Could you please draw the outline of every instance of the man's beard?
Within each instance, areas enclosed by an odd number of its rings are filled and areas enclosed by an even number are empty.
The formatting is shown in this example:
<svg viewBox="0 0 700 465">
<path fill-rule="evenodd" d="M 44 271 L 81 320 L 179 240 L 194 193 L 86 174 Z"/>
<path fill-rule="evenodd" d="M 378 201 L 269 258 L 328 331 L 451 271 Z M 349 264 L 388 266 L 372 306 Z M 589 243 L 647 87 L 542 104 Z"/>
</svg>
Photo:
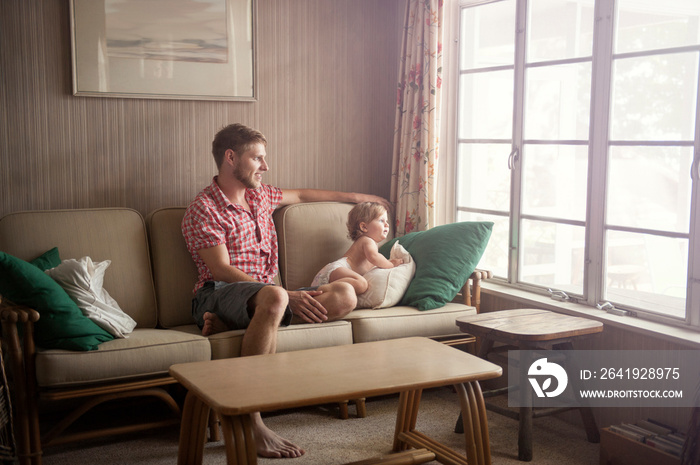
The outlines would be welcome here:
<svg viewBox="0 0 700 465">
<path fill-rule="evenodd" d="M 236 168 L 233 174 L 235 178 L 239 181 L 247 188 L 252 189 L 256 189 L 260 186 L 260 182 L 253 179 L 243 174 L 240 169 Z"/>
</svg>

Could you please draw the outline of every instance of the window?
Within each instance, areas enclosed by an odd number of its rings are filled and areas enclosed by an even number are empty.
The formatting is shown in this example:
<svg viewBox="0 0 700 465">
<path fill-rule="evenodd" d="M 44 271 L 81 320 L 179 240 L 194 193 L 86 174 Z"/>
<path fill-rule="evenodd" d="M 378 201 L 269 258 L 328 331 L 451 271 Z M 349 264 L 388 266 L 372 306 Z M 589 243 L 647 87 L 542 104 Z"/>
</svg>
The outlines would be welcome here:
<svg viewBox="0 0 700 465">
<path fill-rule="evenodd" d="M 699 114 L 700 4 L 697 0 L 512 0 L 487 1 L 461 0 L 459 15 L 459 68 L 456 135 L 456 218 L 460 221 L 494 221 L 493 235 L 480 265 L 509 283 L 536 291 L 559 290 L 590 306 L 607 302 L 645 317 L 700 327 L 700 133 Z"/>
</svg>

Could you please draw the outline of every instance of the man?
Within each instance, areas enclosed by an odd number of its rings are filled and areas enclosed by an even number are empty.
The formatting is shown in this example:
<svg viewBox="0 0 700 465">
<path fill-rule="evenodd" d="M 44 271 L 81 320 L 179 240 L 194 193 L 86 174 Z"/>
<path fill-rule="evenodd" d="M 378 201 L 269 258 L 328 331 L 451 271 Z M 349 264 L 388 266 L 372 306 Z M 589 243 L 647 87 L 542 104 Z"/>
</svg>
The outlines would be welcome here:
<svg viewBox="0 0 700 465">
<path fill-rule="evenodd" d="M 204 189 L 188 207 L 182 222 L 182 231 L 199 273 L 193 301 L 193 316 L 205 336 L 232 329 L 246 329 L 241 348 L 241 356 L 275 353 L 276 347 L 277 327 L 295 322 L 318 323 L 340 319 L 353 310 L 356 304 L 356 295 L 351 285 L 343 282 L 330 283 L 312 290 L 288 291 L 272 284 L 278 270 L 278 245 L 272 214 L 276 208 L 300 202 L 335 201 L 356 203 L 372 201 L 388 204 L 385 200 L 377 196 L 310 189 L 281 189 L 262 183 L 262 175 L 268 170 L 265 137 L 258 131 L 240 124 L 232 124 L 218 131 L 211 147 L 218 171 L 211 185 Z M 259 455 L 265 457 L 298 457 L 305 453 L 302 449 L 282 438 L 265 426 L 260 413 L 252 415 Z"/>
</svg>

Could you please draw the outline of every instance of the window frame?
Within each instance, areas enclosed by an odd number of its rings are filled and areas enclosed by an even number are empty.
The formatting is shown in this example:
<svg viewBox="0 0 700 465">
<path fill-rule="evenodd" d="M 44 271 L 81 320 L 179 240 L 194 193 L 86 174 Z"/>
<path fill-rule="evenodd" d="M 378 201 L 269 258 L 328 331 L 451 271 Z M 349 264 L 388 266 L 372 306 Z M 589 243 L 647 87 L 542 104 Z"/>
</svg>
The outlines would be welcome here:
<svg viewBox="0 0 700 465">
<path fill-rule="evenodd" d="M 611 141 L 609 131 L 612 100 L 612 77 L 615 60 L 631 56 L 654 56 L 658 51 L 614 53 L 617 0 L 594 0 L 594 33 L 591 62 L 591 99 L 590 103 L 588 152 L 587 196 L 585 231 L 583 291 L 581 295 L 571 295 L 573 301 L 592 307 L 602 303 L 605 290 L 605 238 L 607 231 L 619 229 L 606 224 L 605 211 L 608 178 L 607 174 L 610 148 L 619 145 L 655 145 L 656 141 Z M 522 219 L 539 218 L 522 214 L 522 166 L 520 155 L 525 143 L 581 144 L 581 141 L 553 141 L 525 140 L 523 136 L 525 76 L 526 70 L 539 64 L 526 62 L 527 28 L 528 0 L 514 0 L 516 9 L 515 34 L 513 125 L 511 144 L 511 180 L 509 220 L 509 239 L 508 274 L 506 278 L 493 278 L 498 282 L 519 289 L 542 295 L 547 295 L 547 289 L 536 285 L 518 281 L 521 245 L 519 239 Z M 448 121 L 443 125 L 450 167 L 454 168 L 446 195 L 453 196 L 447 203 L 453 211 L 445 213 L 446 221 L 455 220 L 459 211 L 474 213 L 486 213 L 501 216 L 501 212 L 488 211 L 460 207 L 457 196 L 460 177 L 457 156 L 460 144 L 473 139 L 459 139 L 459 110 L 460 54 L 462 9 L 506 0 L 454 0 L 447 4 L 445 64 L 445 106 L 442 117 Z M 700 329 L 700 63 L 695 112 L 695 132 L 693 141 L 669 141 L 667 145 L 692 147 L 693 159 L 690 173 L 692 185 L 689 232 L 678 235 L 688 238 L 688 266 L 687 271 L 685 320 L 679 319 L 616 303 L 619 308 L 634 312 L 638 317 L 673 325 Z M 680 51 L 697 52 L 700 62 L 700 45 L 663 49 L 661 53 Z M 572 58 L 542 62 L 548 65 L 586 61 L 585 59 Z M 646 228 L 632 228 L 633 232 L 645 232 Z M 556 224 L 568 222 L 557 219 Z M 507 142 L 499 139 L 492 142 Z"/>
</svg>

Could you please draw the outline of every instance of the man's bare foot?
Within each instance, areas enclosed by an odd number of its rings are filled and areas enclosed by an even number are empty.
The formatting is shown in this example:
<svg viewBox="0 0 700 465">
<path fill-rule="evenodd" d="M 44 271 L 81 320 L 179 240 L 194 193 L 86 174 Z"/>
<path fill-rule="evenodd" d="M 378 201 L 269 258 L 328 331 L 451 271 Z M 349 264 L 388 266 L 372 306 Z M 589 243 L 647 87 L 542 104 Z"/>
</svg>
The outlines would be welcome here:
<svg viewBox="0 0 700 465">
<path fill-rule="evenodd" d="M 203 316 L 204 323 L 202 329 L 202 335 L 207 336 L 218 333 L 226 331 L 229 329 L 219 318 L 216 314 L 210 312 L 206 312 Z"/>
<path fill-rule="evenodd" d="M 255 438 L 258 456 L 269 458 L 294 458 L 301 457 L 305 451 L 287 440 L 281 437 L 267 427 L 262 421 L 259 414 L 253 414 L 255 433 Z"/>
</svg>

